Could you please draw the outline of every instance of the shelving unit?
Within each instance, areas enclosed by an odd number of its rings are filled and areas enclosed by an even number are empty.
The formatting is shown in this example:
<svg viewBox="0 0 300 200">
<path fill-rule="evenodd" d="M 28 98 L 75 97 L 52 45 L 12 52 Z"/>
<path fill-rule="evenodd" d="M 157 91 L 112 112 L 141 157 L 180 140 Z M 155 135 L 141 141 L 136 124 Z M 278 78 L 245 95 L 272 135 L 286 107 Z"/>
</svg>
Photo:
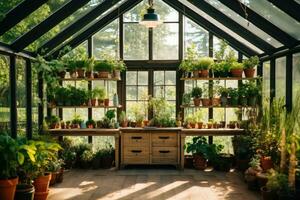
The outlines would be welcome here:
<svg viewBox="0 0 300 200">
<path fill-rule="evenodd" d="M 247 106 L 224 106 L 226 107 L 222 106 L 202 106 L 186 105 L 182 105 L 179 107 L 184 108 L 253 108 L 255 107 Z"/>
<path fill-rule="evenodd" d="M 105 81 L 119 81 L 122 79 L 116 78 L 65 78 L 63 79 L 59 79 L 62 81 L 102 81 L 100 80 Z"/>
<path fill-rule="evenodd" d="M 260 77 L 249 78 L 241 77 L 243 78 L 235 77 L 216 77 L 218 78 L 212 77 L 196 77 L 198 78 L 194 77 L 196 78 L 181 78 L 179 79 L 184 81 L 187 80 L 205 80 L 203 81 L 207 80 L 205 81 L 214 80 L 238 80 L 236 81 L 241 80 L 255 80 L 259 78 Z"/>
</svg>

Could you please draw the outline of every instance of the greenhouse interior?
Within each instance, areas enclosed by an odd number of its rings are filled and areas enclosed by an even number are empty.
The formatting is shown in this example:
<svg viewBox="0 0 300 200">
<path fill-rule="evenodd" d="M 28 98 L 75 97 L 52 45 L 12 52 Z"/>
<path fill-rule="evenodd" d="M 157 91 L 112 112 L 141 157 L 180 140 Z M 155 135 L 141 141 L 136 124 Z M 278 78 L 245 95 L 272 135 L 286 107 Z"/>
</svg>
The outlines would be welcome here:
<svg viewBox="0 0 300 200">
<path fill-rule="evenodd" d="M 0 200 L 92 200 L 103 199 L 118 200 L 149 199 L 154 200 L 167 199 L 178 200 L 293 200 L 300 199 L 300 100 L 300 0 L 94 0 L 0 0 Z"/>
</svg>

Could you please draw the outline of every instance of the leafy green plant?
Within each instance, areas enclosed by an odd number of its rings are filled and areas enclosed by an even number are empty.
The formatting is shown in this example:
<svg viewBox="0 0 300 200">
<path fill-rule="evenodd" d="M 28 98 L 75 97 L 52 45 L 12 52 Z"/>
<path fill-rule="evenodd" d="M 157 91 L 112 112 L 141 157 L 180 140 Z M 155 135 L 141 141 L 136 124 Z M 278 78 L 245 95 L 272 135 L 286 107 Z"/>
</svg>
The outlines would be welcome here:
<svg viewBox="0 0 300 200">
<path fill-rule="evenodd" d="M 83 66 L 86 71 L 91 72 L 93 71 L 94 67 L 94 58 L 87 58 L 89 59 L 85 59 L 83 63 Z"/>
<path fill-rule="evenodd" d="M 104 99 L 106 94 L 105 95 L 105 91 L 104 88 L 94 88 L 92 92 L 93 96 L 93 98 Z"/>
<path fill-rule="evenodd" d="M 214 63 L 214 62 L 213 58 L 209 57 L 202 57 L 200 58 L 196 61 L 195 62 L 193 69 L 196 70 L 208 70 Z"/>
<path fill-rule="evenodd" d="M 254 81 L 250 81 L 244 86 L 247 87 L 247 93 L 248 97 L 252 97 L 259 96 L 260 94 L 260 90 L 259 85 L 258 87 Z"/>
<path fill-rule="evenodd" d="M 96 127 L 96 124 L 94 120 L 90 119 L 86 121 L 86 126 L 89 127 L 87 126 L 92 125 L 94 127 Z"/>
<path fill-rule="evenodd" d="M 239 69 L 240 70 L 244 68 L 242 67 L 244 67 L 242 63 L 236 62 L 232 62 L 231 65 L 230 69 L 232 70 L 236 70 Z"/>
<path fill-rule="evenodd" d="M 192 90 L 191 95 L 193 98 L 201 98 L 202 94 L 202 89 L 198 87 L 194 87 Z"/>
<path fill-rule="evenodd" d="M 243 63 L 244 69 L 252 69 L 259 64 L 259 57 L 257 56 L 253 56 L 247 59 L 243 60 Z"/>
<path fill-rule="evenodd" d="M 120 113 L 119 120 L 120 122 L 124 122 L 128 121 L 128 118 L 125 111 L 123 111 Z"/>
<path fill-rule="evenodd" d="M 108 110 L 105 114 L 106 117 L 110 120 L 114 119 L 115 117 L 115 110 Z"/>
<path fill-rule="evenodd" d="M 191 97 L 191 93 L 184 93 L 182 98 L 183 104 L 184 105 L 189 105 L 191 101 L 192 95 Z"/>
<path fill-rule="evenodd" d="M 79 124 L 79 125 L 84 121 L 79 115 L 75 115 L 72 121 L 72 124 Z"/>
<path fill-rule="evenodd" d="M 184 59 L 181 63 L 179 67 L 179 69 L 183 71 L 188 72 L 192 71 L 195 64 L 195 60 L 196 61 L 198 57 L 195 44 L 192 44 L 191 46 L 187 48 L 186 59 Z"/>
<path fill-rule="evenodd" d="M 51 115 L 51 116 L 45 118 L 47 119 L 45 119 L 48 125 L 55 124 L 59 123 L 60 122 L 60 118 L 59 117 L 55 115 Z"/>
<path fill-rule="evenodd" d="M 90 150 L 84 150 L 80 157 L 81 161 L 86 162 L 91 162 L 93 158 L 93 152 Z"/>
<path fill-rule="evenodd" d="M 94 66 L 95 71 L 99 71 L 98 72 L 102 71 L 106 71 L 111 72 L 113 68 L 113 66 L 114 66 L 112 61 L 106 60 L 102 60 L 104 61 L 97 61 Z"/>
<path fill-rule="evenodd" d="M 123 60 L 116 60 L 115 59 L 114 64 L 112 68 L 114 70 L 125 71 L 126 70 L 126 66 Z"/>
<path fill-rule="evenodd" d="M 227 97 L 229 92 L 229 91 L 226 87 L 222 87 L 222 86 L 218 88 L 218 94 L 223 97 Z"/>
<path fill-rule="evenodd" d="M 238 89 L 236 88 L 228 88 L 228 94 L 230 98 L 237 98 L 239 96 Z"/>
</svg>

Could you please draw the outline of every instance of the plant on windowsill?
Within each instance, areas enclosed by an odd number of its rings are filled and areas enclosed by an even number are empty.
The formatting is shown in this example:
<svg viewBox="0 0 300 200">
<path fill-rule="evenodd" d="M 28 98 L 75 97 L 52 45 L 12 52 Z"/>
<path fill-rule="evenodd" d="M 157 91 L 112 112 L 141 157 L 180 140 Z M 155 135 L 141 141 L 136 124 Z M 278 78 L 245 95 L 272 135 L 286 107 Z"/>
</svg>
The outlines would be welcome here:
<svg viewBox="0 0 300 200">
<path fill-rule="evenodd" d="M 91 58 L 85 59 L 83 65 L 84 65 L 85 73 L 85 77 L 90 79 L 93 78 L 94 63 L 94 59 L 93 57 Z"/>
<path fill-rule="evenodd" d="M 114 64 L 112 68 L 113 74 L 112 72 L 113 78 L 119 79 L 117 80 L 121 79 L 121 72 L 126 70 L 126 66 L 123 60 L 116 60 L 115 59 Z"/>
<path fill-rule="evenodd" d="M 194 106 L 200 106 L 201 99 L 202 93 L 202 89 L 196 86 L 196 87 L 193 88 L 191 94 L 192 98 L 193 96 Z"/>
<path fill-rule="evenodd" d="M 256 83 L 255 81 L 248 81 L 248 83 L 246 85 L 247 89 L 248 105 L 248 106 L 252 106 L 253 107 L 257 105 L 258 97 L 260 97 L 260 88 Z"/>
<path fill-rule="evenodd" d="M 252 78 L 254 77 L 255 69 L 255 65 L 256 67 L 259 63 L 259 59 L 258 56 L 253 56 L 247 59 L 243 60 L 244 71 L 246 79 L 247 78 Z"/>
</svg>

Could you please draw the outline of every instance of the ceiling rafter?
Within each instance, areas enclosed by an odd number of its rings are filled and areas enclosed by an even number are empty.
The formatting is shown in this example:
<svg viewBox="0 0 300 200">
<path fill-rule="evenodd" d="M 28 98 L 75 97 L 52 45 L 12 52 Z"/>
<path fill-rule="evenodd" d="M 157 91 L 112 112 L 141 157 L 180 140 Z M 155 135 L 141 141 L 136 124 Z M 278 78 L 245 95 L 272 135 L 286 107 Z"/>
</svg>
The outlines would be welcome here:
<svg viewBox="0 0 300 200">
<path fill-rule="evenodd" d="M 2 21 L 0 21 L 0 28 L 1 26 L 0 32 L 0 36 L 2 35 L 16 25 L 21 21 L 28 16 L 37 9 L 45 3 L 48 1 L 46 0 L 38 0 L 40 1 L 34 0 L 24 0 L 7 13 Z"/>
<path fill-rule="evenodd" d="M 226 40 L 232 46 L 247 56 L 249 56 L 258 55 L 259 53 L 254 50 L 251 49 L 237 40 L 232 36 L 223 31 L 222 29 L 216 26 L 204 18 L 194 11 L 183 4 L 177 0 L 176 1 L 172 0 L 162 0 L 165 2 L 170 6 L 177 10 L 177 11 L 182 13 L 186 16 L 193 20 L 194 22 L 203 27 L 209 31 L 210 31 L 215 35 Z"/>
<path fill-rule="evenodd" d="M 92 10 L 80 18 L 60 32 L 50 40 L 43 44 L 37 51 L 38 53 L 42 53 L 45 55 L 58 46 L 67 39 L 87 25 L 93 20 L 105 12 L 117 3 L 121 1 L 122 0 L 116 0 L 114 1 L 105 1 L 100 4 L 97 6 Z"/>
<path fill-rule="evenodd" d="M 255 46 L 265 51 L 266 52 L 270 53 L 274 52 L 276 48 L 275 48 L 264 40 L 259 37 L 233 20 L 229 17 L 217 9 L 212 6 L 208 3 L 204 1 L 191 0 L 187 0 L 191 3 L 221 23 L 225 26 L 233 31 L 243 38 L 251 43 Z"/>
<path fill-rule="evenodd" d="M 65 44 L 63 45 L 58 49 L 51 53 L 48 57 L 57 57 L 62 50 L 67 46 L 70 46 L 71 48 L 75 48 L 87 39 L 110 23 L 116 19 L 122 14 L 126 12 L 135 6 L 143 0 L 128 0 L 122 4 L 117 8 L 116 8 L 94 24 L 90 27 Z"/>
<path fill-rule="evenodd" d="M 293 47 L 297 42 L 297 40 L 273 24 L 263 17 L 258 14 L 248 7 L 247 6 L 246 12 L 247 12 L 247 16 L 246 18 L 245 13 L 242 7 L 246 6 L 238 1 L 239 0 L 219 0 L 220 2 L 238 14 L 244 18 L 248 20 L 253 24 L 268 34 L 272 37 L 286 46 L 291 47 Z"/>
<path fill-rule="evenodd" d="M 300 5 L 296 2 L 293 0 L 288 0 L 290 1 L 284 0 L 286 1 L 278 0 L 267 0 L 284 12 L 290 16 L 295 19 L 299 22 L 300 22 Z"/>
<path fill-rule="evenodd" d="M 21 51 L 36 40 L 54 27 L 66 18 L 83 6 L 91 0 L 71 0 L 71 1 L 67 3 L 43 21 L 23 35 L 14 41 L 11 45 L 11 47 L 17 51 Z"/>
</svg>

